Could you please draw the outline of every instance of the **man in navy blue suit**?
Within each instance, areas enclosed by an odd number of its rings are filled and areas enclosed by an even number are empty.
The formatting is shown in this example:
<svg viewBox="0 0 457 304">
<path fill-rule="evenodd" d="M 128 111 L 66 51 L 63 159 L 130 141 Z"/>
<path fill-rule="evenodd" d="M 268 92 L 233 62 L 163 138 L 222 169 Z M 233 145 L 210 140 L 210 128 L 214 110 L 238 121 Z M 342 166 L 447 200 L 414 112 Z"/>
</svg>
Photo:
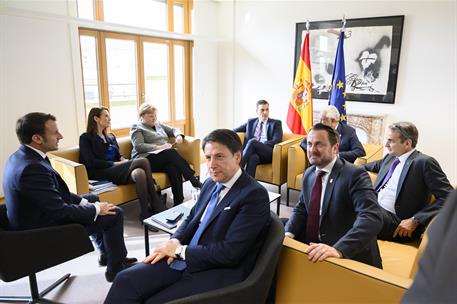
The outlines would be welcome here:
<svg viewBox="0 0 457 304">
<path fill-rule="evenodd" d="M 340 115 L 338 109 L 334 106 L 331 105 L 326 107 L 321 111 L 320 116 L 320 122 L 335 129 L 340 135 L 339 147 L 339 151 L 338 155 L 339 157 L 348 161 L 354 163 L 358 157 L 362 157 L 366 155 L 365 151 L 357 136 L 355 129 L 350 126 L 339 123 Z M 307 145 L 307 141 L 306 136 L 300 144 L 306 155 Z"/>
<path fill-rule="evenodd" d="M 416 150 L 419 133 L 415 125 L 410 122 L 398 122 L 388 126 L 385 145 L 389 152 L 383 159 L 362 166 L 367 170 L 378 174 L 374 186 L 377 193 L 383 219 L 383 228 L 378 236 L 379 239 L 401 242 L 410 242 L 420 237 L 429 223 L 442 207 L 447 196 L 452 191 L 452 187 L 437 161 L 433 158 Z M 430 203 L 432 193 L 435 198 L 434 202 Z"/>
<path fill-rule="evenodd" d="M 370 178 L 364 170 L 337 156 L 339 135 L 334 128 L 318 123 L 308 132 L 307 155 L 311 166 L 304 173 L 299 201 L 285 227 L 286 236 L 311 244 L 306 251 L 313 262 L 321 261 L 329 257 L 353 259 L 374 266 L 382 268 L 376 237 L 382 226 L 381 210 L 377 203 L 375 194 Z"/>
<path fill-rule="evenodd" d="M 212 132 L 204 138 L 202 145 L 207 161 L 208 172 L 211 178 L 207 179 L 202 188 L 198 201 L 182 224 L 169 240 L 154 249 L 154 252 L 141 263 L 118 274 L 107 296 L 105 303 L 140 303 L 146 299 L 152 303 L 163 303 L 171 300 L 220 288 L 242 281 L 250 274 L 270 223 L 269 200 L 267 190 L 240 168 L 242 143 L 236 133 L 226 129 L 220 129 Z"/>
<path fill-rule="evenodd" d="M 245 137 L 241 164 L 241 168 L 246 168 L 246 172 L 250 175 L 255 178 L 256 168 L 258 164 L 268 163 L 272 162 L 273 147 L 282 140 L 283 133 L 282 128 L 281 121 L 269 118 L 269 103 L 263 99 L 256 102 L 256 110 L 258 117 L 249 119 L 248 122 L 234 129 L 235 132 L 245 132 Z"/>
<path fill-rule="evenodd" d="M 127 267 L 137 259 L 131 258 L 126 258 L 127 251 L 123 240 L 123 215 L 122 210 L 106 202 L 96 202 L 99 198 L 91 194 L 84 198 L 70 192 L 66 184 L 60 176 L 52 167 L 47 157 L 46 152 L 57 150 L 59 141 L 63 138 L 57 127 L 55 116 L 48 114 L 33 112 L 18 119 L 16 126 L 16 132 L 21 145 L 19 149 L 9 157 L 6 163 L 3 180 L 3 187 L 7 208 L 7 213 L 11 228 L 15 230 L 21 230 L 75 223 L 84 225 L 90 235 L 94 237 L 101 253 L 100 264 L 105 264 L 107 268 L 105 275 L 107 281 L 111 282 L 119 271 Z"/>
</svg>

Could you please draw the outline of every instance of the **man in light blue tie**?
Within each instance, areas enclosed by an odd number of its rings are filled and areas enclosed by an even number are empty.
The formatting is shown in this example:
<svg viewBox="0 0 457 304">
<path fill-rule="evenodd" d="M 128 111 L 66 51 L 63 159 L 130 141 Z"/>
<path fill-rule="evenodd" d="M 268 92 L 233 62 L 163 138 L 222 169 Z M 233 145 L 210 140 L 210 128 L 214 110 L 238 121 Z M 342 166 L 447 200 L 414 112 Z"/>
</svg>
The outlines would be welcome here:
<svg viewBox="0 0 457 304">
<path fill-rule="evenodd" d="M 246 168 L 246 172 L 250 175 L 255 178 L 256 168 L 258 164 L 268 163 L 272 162 L 273 147 L 282 140 L 283 133 L 282 128 L 281 121 L 279 120 L 269 118 L 269 103 L 265 100 L 259 100 L 256 104 L 256 110 L 258 117 L 249 119 L 246 123 L 234 129 L 235 132 L 245 132 L 245 136 L 242 159 L 241 162 L 241 168 Z"/>
<path fill-rule="evenodd" d="M 217 129 L 204 138 L 202 145 L 207 162 L 208 172 L 211 178 L 207 179 L 202 188 L 198 201 L 182 224 L 169 240 L 157 247 L 144 261 L 129 269 L 118 274 L 107 296 L 105 303 L 141 303 L 147 300 L 148 303 L 161 303 L 191 295 L 228 286 L 242 281 L 248 276 L 254 265 L 270 223 L 270 212 L 267 190 L 240 168 L 242 143 L 236 133 L 226 129 Z"/>
</svg>

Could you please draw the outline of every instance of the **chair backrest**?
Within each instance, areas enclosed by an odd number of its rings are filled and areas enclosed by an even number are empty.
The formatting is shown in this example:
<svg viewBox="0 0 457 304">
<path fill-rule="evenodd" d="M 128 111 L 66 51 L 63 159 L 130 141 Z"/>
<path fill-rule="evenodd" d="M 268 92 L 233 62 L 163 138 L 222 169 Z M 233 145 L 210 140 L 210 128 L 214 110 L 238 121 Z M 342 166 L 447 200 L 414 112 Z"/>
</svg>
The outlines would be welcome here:
<svg viewBox="0 0 457 304">
<path fill-rule="evenodd" d="M 247 278 L 243 281 L 239 283 L 223 288 L 175 300 L 167 304 L 177 304 L 192 303 L 205 304 L 216 303 L 220 304 L 231 303 L 265 303 L 267 298 L 282 248 L 282 244 L 284 237 L 284 226 L 275 213 L 271 212 L 271 224 L 264 242 L 257 258 L 255 266 Z"/>
</svg>

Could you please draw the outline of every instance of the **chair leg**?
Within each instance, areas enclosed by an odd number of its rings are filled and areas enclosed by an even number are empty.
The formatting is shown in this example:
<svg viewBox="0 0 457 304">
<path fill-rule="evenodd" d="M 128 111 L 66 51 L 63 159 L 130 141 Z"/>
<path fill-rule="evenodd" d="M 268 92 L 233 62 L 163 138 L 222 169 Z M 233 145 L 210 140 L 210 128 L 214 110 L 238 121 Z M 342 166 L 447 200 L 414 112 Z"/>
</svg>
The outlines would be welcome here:
<svg viewBox="0 0 457 304">
<path fill-rule="evenodd" d="M 63 276 L 48 287 L 39 294 L 40 299 L 46 295 L 48 293 L 57 287 L 57 286 L 61 284 L 68 279 L 71 275 L 72 274 L 68 273 L 67 274 Z"/>
<path fill-rule="evenodd" d="M 51 304 L 56 302 L 42 298 L 44 296 L 69 278 L 72 275 L 68 273 L 52 284 L 50 286 L 40 293 L 38 291 L 37 279 L 35 274 L 29 275 L 29 284 L 30 288 L 31 296 L 0 296 L 0 302 L 5 303 L 27 302 L 30 303 L 47 303 Z"/>
<path fill-rule="evenodd" d="M 286 201 L 286 206 L 289 206 L 289 200 L 290 188 L 287 188 Z"/>
<path fill-rule="evenodd" d="M 277 200 L 277 210 L 276 212 L 279 217 L 280 213 L 280 196 L 279 196 Z M 281 193 L 281 185 L 278 185 L 278 194 L 280 195 Z"/>
</svg>

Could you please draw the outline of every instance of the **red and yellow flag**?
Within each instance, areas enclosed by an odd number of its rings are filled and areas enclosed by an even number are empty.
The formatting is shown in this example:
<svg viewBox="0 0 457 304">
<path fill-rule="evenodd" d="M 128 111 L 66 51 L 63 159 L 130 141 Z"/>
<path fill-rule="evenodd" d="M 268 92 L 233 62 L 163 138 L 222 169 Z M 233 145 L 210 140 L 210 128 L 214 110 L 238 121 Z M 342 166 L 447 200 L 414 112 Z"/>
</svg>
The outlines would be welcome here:
<svg viewBox="0 0 457 304">
<path fill-rule="evenodd" d="M 312 126 L 313 122 L 312 97 L 312 84 L 309 45 L 309 33 L 307 33 L 304 40 L 298 65 L 296 72 L 292 94 L 290 101 L 287 118 L 287 124 L 290 130 L 295 134 L 302 134 L 306 135 Z"/>
</svg>

